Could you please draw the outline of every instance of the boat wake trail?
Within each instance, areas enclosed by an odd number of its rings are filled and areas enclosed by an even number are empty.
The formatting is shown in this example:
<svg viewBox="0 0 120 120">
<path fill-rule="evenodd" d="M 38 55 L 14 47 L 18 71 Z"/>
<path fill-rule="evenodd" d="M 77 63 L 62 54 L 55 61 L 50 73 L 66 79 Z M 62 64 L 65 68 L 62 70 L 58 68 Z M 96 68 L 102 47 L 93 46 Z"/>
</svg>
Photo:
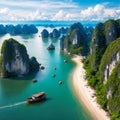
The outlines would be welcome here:
<svg viewBox="0 0 120 120">
<path fill-rule="evenodd" d="M 0 106 L 0 109 L 8 108 L 18 106 L 26 103 L 26 101 L 21 101 L 23 102 L 20 102 L 8 105 L 2 106 Z"/>
</svg>

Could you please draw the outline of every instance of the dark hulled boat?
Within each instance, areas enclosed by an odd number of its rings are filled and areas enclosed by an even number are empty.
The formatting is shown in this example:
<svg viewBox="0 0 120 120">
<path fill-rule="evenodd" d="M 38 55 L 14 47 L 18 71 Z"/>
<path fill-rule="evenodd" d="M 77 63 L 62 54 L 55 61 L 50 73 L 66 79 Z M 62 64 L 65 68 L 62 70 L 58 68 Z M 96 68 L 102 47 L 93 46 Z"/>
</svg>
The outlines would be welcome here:
<svg viewBox="0 0 120 120">
<path fill-rule="evenodd" d="M 35 94 L 31 97 L 27 99 L 27 102 L 30 103 L 40 102 L 46 99 L 46 95 L 45 92 L 41 92 L 37 94 Z"/>
</svg>

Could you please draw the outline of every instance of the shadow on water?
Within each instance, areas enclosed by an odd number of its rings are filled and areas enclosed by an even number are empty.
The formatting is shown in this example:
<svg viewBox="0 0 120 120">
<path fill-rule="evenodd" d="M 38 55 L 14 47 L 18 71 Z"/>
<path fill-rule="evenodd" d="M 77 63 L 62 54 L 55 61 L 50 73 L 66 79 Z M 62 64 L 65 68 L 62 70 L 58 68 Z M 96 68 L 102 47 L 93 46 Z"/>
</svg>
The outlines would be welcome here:
<svg viewBox="0 0 120 120">
<path fill-rule="evenodd" d="M 31 84 L 32 81 L 36 76 L 38 72 L 36 72 L 33 73 L 28 75 L 27 75 L 24 77 L 20 77 L 8 78 L 10 79 L 4 78 L 6 79 L 2 78 L 0 80 L 0 90 L 1 90 L 3 95 L 9 97 L 15 96 L 20 94 L 21 93 L 30 86 L 28 85 Z M 40 74 L 42 72 L 40 71 L 39 71 Z"/>
<path fill-rule="evenodd" d="M 48 43 L 49 42 L 49 38 L 42 38 L 42 40 L 44 43 Z"/>
<path fill-rule="evenodd" d="M 52 43 L 57 43 L 58 41 L 58 39 L 56 38 L 52 39 L 50 39 Z"/>
<path fill-rule="evenodd" d="M 2 79 L 0 81 L 0 88 L 2 92 L 2 94 L 8 98 L 11 97 L 21 94 L 25 89 L 28 89 L 26 88 L 30 85 L 28 84 L 31 84 L 32 79 L 35 78 L 35 77 L 37 73 L 36 72 L 33 74 L 31 74 L 24 77 L 17 77 L 6 79 L 8 78 Z"/>
<path fill-rule="evenodd" d="M 35 77 L 38 73 L 40 70 L 35 72 L 33 71 L 28 74 L 24 76 L 15 77 L 5 78 L 3 79 L 6 80 L 13 80 L 11 81 L 17 80 L 15 81 L 19 80 L 22 81 L 26 80 L 24 81 L 29 81 L 33 79 L 34 77 L 35 79 Z"/>
<path fill-rule="evenodd" d="M 4 80 L 0 80 L 0 84 L 2 93 L 3 96 L 8 97 L 6 99 L 11 97 L 12 99 L 12 97 L 20 94 L 29 86 L 30 82 L 28 81 L 29 82 L 17 80 L 6 80 L 2 79 Z"/>
<path fill-rule="evenodd" d="M 22 35 L 20 36 L 24 39 L 28 39 L 33 38 L 36 36 L 33 34 L 30 34 L 26 35 Z"/>
</svg>

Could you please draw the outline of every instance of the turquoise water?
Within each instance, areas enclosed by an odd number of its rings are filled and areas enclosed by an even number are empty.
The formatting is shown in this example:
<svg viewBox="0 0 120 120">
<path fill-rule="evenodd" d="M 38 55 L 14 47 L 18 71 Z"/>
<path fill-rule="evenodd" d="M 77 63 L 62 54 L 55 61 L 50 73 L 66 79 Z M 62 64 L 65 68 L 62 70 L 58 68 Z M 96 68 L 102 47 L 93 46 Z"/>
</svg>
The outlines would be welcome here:
<svg viewBox="0 0 120 120">
<path fill-rule="evenodd" d="M 71 56 L 60 52 L 59 44 L 59 40 L 49 40 L 51 39 L 42 40 L 40 36 L 39 38 L 40 33 L 43 28 L 39 27 L 39 33 L 29 36 L 11 36 L 26 46 L 29 55 L 31 56 L 35 56 L 39 62 L 40 63 L 44 66 L 45 66 L 45 70 L 42 70 L 35 74 L 27 76 L 23 78 L 5 79 L 1 79 L 0 82 L 0 120 L 34 120 L 86 120 L 91 120 L 90 116 L 80 104 L 78 100 L 77 100 L 74 92 L 72 89 L 71 80 L 72 82 L 72 74 L 75 67 L 75 63 L 70 60 Z M 47 99 L 46 101 L 41 103 L 31 104 L 28 105 L 26 102 L 26 98 L 31 96 L 31 95 L 42 91 L 45 91 L 47 95 Z M 46 49 L 51 42 L 53 42 L 53 43 L 56 47 L 55 51 L 49 51 Z M 0 48 L 4 39 L 7 39 L 11 37 L 8 33 L 7 35 L 3 36 L 0 37 Z M 38 81 L 37 83 L 33 83 L 31 80 L 35 77 Z M 59 86 L 58 82 L 59 80 L 63 80 L 63 84 Z M 56 77 L 52 79 L 52 74 L 56 73 Z M 66 63 L 64 63 L 64 59 L 66 59 L 69 61 Z M 57 69 L 57 70 L 52 69 L 55 65 Z M 50 31 L 53 29 L 47 29 Z"/>
</svg>

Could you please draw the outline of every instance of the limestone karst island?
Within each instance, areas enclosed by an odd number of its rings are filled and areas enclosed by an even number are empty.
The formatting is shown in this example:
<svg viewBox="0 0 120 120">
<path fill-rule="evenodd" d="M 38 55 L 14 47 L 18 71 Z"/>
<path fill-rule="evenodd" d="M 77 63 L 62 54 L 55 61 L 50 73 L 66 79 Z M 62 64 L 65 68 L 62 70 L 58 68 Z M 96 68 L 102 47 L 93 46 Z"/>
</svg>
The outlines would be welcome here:
<svg viewBox="0 0 120 120">
<path fill-rule="evenodd" d="M 120 5 L 120 1 L 110 0 L 101 0 L 103 1 L 95 0 L 91 1 L 87 0 L 39 0 L 17 0 L 19 1 L 11 0 L 1 0 L 0 3 L 0 73 L 0 120 L 53 120 L 120 120 Z"/>
</svg>

